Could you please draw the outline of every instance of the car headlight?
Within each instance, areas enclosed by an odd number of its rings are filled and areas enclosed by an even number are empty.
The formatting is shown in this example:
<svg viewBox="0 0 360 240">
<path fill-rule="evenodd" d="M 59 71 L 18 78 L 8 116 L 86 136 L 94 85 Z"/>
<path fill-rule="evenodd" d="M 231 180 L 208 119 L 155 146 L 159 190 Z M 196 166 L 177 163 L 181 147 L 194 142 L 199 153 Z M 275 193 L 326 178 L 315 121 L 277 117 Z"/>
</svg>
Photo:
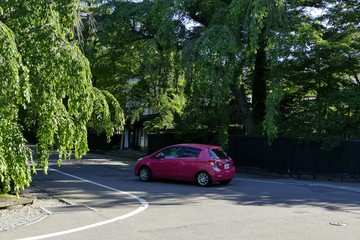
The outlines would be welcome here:
<svg viewBox="0 0 360 240">
<path fill-rule="evenodd" d="M 143 160 L 145 158 L 141 158 L 137 159 L 137 160 L 136 164 L 137 163 Z"/>
</svg>

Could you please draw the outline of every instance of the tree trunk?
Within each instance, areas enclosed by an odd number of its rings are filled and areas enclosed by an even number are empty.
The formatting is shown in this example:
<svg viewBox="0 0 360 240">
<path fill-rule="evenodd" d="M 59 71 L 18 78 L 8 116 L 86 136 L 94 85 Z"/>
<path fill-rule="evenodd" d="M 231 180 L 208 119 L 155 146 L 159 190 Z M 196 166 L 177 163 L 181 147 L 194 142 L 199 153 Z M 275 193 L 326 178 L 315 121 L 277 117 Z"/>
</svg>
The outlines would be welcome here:
<svg viewBox="0 0 360 240">
<path fill-rule="evenodd" d="M 266 85 L 265 72 L 267 68 L 266 59 L 266 53 L 265 49 L 267 44 L 267 40 L 263 29 L 262 29 L 258 42 L 259 47 L 256 54 L 255 61 L 254 74 L 252 86 L 252 101 L 253 117 L 255 125 L 261 124 L 264 119 L 265 113 L 266 89 Z"/>
<path fill-rule="evenodd" d="M 242 83 L 240 87 L 238 87 L 234 80 L 231 89 L 236 101 L 236 106 L 239 111 L 240 109 L 240 114 L 243 122 L 245 131 L 245 135 L 251 135 L 254 127 L 254 122 L 250 109 L 250 105 L 247 100 L 244 86 Z"/>
</svg>

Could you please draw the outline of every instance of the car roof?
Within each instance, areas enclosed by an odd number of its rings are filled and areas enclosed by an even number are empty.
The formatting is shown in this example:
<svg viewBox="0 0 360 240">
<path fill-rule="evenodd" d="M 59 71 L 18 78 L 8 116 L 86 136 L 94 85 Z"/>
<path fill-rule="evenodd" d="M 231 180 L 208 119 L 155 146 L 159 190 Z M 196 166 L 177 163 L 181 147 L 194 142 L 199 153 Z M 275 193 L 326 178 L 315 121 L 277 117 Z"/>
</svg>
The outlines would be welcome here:
<svg viewBox="0 0 360 240">
<path fill-rule="evenodd" d="M 180 143 L 182 144 L 177 144 L 169 146 L 167 147 L 176 146 L 192 147 L 199 148 L 204 148 L 208 149 L 221 148 L 220 146 L 206 144 L 192 143 Z"/>
</svg>

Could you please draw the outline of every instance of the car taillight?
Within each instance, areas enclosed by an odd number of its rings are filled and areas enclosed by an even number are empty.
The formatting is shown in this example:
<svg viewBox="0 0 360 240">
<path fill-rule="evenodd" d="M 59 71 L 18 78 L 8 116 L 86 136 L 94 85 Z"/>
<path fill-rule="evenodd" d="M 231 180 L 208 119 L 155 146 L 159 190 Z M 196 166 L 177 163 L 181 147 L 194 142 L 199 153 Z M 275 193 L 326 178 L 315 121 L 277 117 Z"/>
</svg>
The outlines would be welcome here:
<svg viewBox="0 0 360 240">
<path fill-rule="evenodd" d="M 209 160 L 209 163 L 214 167 L 219 168 L 219 166 L 217 162 L 213 160 Z"/>
</svg>

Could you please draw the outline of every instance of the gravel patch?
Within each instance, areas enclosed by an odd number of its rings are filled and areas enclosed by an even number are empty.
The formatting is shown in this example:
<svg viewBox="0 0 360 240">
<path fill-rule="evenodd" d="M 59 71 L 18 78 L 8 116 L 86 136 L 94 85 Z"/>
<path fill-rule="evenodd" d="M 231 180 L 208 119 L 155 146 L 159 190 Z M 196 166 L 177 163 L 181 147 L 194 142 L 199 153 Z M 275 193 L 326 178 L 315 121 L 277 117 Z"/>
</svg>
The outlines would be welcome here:
<svg viewBox="0 0 360 240">
<path fill-rule="evenodd" d="M 50 207 L 54 207 L 68 205 L 68 204 L 44 192 L 37 188 L 33 187 L 26 189 L 28 195 L 32 196 L 36 198 L 33 204 L 29 204 L 24 206 L 20 205 L 21 206 L 14 206 L 4 209 L 0 209 L 0 232 L 7 231 L 11 229 L 19 227 L 33 223 L 40 220 L 44 218 L 50 214 L 43 208 Z"/>
</svg>

